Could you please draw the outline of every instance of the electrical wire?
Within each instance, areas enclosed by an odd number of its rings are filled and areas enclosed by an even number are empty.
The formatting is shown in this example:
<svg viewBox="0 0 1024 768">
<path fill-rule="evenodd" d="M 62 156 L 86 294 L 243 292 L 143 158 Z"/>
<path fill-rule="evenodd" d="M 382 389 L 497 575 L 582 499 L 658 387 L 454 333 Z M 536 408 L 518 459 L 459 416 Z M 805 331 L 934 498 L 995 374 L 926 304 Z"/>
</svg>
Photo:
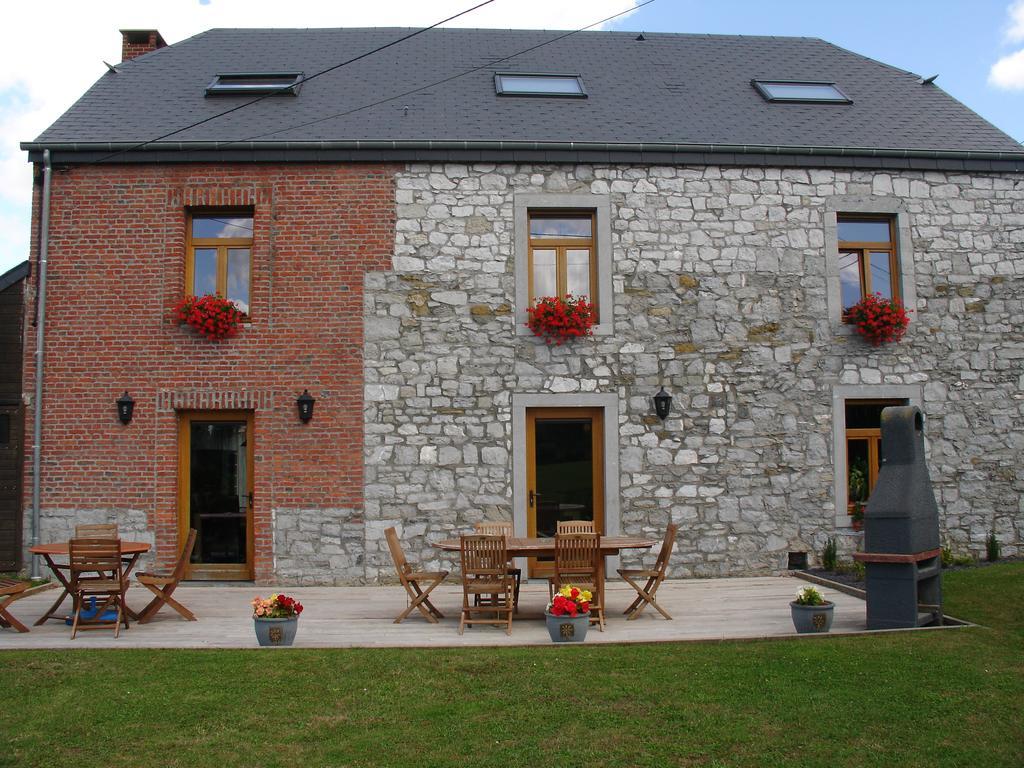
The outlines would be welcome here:
<svg viewBox="0 0 1024 768">
<path fill-rule="evenodd" d="M 656 1 L 654 0 L 644 0 L 643 2 L 600 20 L 553 38 L 544 42 L 488 62 L 448 77 L 384 99 L 329 116 L 241 139 L 218 143 L 218 149 L 235 144 L 251 141 L 346 116 L 408 96 L 423 90 L 435 87 L 538 49 L 559 41 L 639 9 Z"/>
<path fill-rule="evenodd" d="M 296 83 L 279 88 L 219 113 L 205 118 L 152 139 L 140 143 L 134 146 L 119 150 L 83 165 L 91 165 L 105 162 L 122 154 L 136 151 L 142 148 L 248 107 L 324 75 L 361 60 L 386 49 L 399 44 L 448 22 L 452 21 L 491 3 L 496 0 L 485 0 L 467 9 L 376 48 L 303 78 Z"/>
</svg>

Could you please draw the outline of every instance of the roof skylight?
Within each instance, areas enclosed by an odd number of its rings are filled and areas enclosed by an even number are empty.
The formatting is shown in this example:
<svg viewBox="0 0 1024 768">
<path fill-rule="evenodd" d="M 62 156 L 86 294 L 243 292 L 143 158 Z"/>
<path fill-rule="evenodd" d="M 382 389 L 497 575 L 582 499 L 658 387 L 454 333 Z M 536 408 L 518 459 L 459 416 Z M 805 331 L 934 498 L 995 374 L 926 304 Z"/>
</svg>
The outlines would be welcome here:
<svg viewBox="0 0 1024 768">
<path fill-rule="evenodd" d="M 587 98 L 581 75 L 571 74 L 514 73 L 495 73 L 496 94 L 506 96 L 560 97 L 567 98 Z"/>
<path fill-rule="evenodd" d="M 211 83 L 207 86 L 206 95 L 261 95 L 265 94 L 286 95 L 297 95 L 303 73 L 225 73 L 217 75 Z"/>
<path fill-rule="evenodd" d="M 833 103 L 849 104 L 853 102 L 832 82 L 800 81 L 772 81 L 752 80 L 751 83 L 766 100 L 778 102 Z"/>
</svg>

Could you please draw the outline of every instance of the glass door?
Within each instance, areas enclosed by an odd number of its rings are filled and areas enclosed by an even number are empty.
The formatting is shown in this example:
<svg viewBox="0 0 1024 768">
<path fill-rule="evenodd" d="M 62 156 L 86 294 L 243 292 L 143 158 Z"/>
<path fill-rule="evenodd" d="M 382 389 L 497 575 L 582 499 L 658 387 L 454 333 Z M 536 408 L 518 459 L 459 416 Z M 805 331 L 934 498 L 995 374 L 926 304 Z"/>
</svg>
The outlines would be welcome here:
<svg viewBox="0 0 1024 768">
<path fill-rule="evenodd" d="M 596 531 L 603 534 L 603 409 L 581 408 L 550 409 L 537 408 L 527 410 L 527 530 L 530 537 L 554 537 L 559 521 L 593 521 Z M 530 576 L 544 576 L 553 572 L 550 559 L 530 558 Z"/>
<path fill-rule="evenodd" d="M 195 528 L 198 534 L 187 577 L 192 579 L 247 580 L 252 579 L 252 487 L 252 414 L 243 412 L 226 413 L 194 413 L 182 415 L 180 429 L 179 517 L 182 541 L 190 528 Z"/>
</svg>

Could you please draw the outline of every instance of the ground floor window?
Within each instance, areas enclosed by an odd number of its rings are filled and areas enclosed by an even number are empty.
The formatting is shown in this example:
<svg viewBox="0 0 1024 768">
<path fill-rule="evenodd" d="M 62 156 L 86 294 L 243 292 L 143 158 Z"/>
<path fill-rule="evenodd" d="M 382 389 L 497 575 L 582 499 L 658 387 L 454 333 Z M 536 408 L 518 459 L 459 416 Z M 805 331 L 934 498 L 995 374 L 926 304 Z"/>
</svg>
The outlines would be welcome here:
<svg viewBox="0 0 1024 768">
<path fill-rule="evenodd" d="M 880 422 L 882 411 L 885 407 L 907 405 L 906 399 L 850 399 L 845 401 L 845 414 L 847 458 L 846 472 L 848 495 L 848 512 L 857 519 L 875 486 L 882 461 L 882 452 Z"/>
</svg>

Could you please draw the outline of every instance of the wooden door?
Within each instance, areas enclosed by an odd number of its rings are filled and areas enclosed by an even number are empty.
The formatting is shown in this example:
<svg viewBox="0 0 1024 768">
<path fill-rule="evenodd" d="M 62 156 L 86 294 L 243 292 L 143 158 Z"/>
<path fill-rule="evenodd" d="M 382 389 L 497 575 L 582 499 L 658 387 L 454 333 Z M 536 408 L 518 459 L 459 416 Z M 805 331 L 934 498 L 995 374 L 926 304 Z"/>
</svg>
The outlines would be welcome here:
<svg viewBox="0 0 1024 768">
<path fill-rule="evenodd" d="M 604 505 L 603 408 L 531 408 L 526 411 L 527 507 L 527 536 L 532 537 L 554 537 L 558 520 L 593 520 L 597 532 L 604 533 Z M 553 572 L 550 559 L 530 558 L 530 576 L 544 576 Z"/>
<path fill-rule="evenodd" d="M 185 578 L 212 580 L 251 580 L 253 576 L 253 459 L 254 451 L 253 414 L 249 412 L 217 412 L 183 412 L 179 418 L 179 541 L 184 541 L 190 527 L 197 530 L 197 539 Z"/>
</svg>

